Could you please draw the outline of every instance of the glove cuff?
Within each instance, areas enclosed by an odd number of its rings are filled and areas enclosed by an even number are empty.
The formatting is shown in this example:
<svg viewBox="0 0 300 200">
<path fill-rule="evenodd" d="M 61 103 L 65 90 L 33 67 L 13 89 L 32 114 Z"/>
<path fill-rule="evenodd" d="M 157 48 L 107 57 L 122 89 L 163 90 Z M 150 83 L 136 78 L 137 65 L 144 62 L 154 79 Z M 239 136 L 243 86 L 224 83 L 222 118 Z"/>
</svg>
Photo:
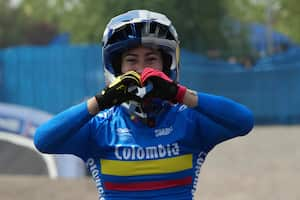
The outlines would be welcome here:
<svg viewBox="0 0 300 200">
<path fill-rule="evenodd" d="M 178 84 L 178 91 L 176 95 L 175 100 L 180 103 L 182 103 L 187 90 L 187 88 L 183 86 Z"/>
</svg>

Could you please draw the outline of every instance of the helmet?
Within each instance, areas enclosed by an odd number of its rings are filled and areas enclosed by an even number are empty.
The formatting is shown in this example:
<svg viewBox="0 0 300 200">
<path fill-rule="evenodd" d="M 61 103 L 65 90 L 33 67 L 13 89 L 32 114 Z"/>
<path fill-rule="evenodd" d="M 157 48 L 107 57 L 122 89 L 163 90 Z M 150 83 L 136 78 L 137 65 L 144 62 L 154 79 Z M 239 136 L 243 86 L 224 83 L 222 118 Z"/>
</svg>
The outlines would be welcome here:
<svg viewBox="0 0 300 200">
<path fill-rule="evenodd" d="M 163 63 L 163 70 L 173 81 L 179 81 L 179 42 L 177 33 L 171 22 L 165 15 L 147 10 L 133 10 L 112 18 L 106 27 L 103 35 L 102 60 L 103 58 L 104 73 L 106 84 L 110 84 L 115 78 L 117 76 L 121 74 L 121 57 L 122 53 L 129 49 L 139 46 L 143 46 L 153 48 L 157 48 L 162 53 Z"/>
</svg>

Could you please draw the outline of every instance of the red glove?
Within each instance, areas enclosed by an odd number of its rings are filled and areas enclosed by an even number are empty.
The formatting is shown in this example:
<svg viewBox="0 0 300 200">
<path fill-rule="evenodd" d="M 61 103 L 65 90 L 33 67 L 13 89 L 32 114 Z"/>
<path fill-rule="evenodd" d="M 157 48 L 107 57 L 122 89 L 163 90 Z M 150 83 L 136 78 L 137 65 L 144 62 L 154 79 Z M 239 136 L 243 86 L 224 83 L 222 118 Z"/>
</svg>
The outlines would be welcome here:
<svg viewBox="0 0 300 200">
<path fill-rule="evenodd" d="M 145 68 L 142 73 L 141 76 L 141 80 L 142 86 L 144 86 L 150 83 L 153 85 L 153 89 L 144 97 L 147 98 L 161 98 L 161 99 L 170 101 L 174 103 L 178 103 L 176 102 L 182 103 L 183 101 L 184 96 L 186 92 L 187 88 L 176 83 L 172 80 L 165 74 L 161 71 L 151 68 Z"/>
</svg>

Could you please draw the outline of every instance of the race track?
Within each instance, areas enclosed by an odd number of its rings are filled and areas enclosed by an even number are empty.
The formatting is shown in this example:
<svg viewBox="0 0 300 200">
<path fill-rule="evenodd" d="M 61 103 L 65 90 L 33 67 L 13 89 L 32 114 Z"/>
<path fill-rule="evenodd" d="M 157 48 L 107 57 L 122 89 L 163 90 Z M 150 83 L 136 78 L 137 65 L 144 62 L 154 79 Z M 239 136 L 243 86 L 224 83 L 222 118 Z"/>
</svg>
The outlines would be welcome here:
<svg viewBox="0 0 300 200">
<path fill-rule="evenodd" d="M 196 193 L 196 200 L 300 200 L 300 191 L 299 187 L 300 183 L 300 126 L 257 126 L 249 135 L 225 142 L 216 147 L 208 156 L 202 168 L 198 189 Z M 46 177 L 34 176 L 36 177 L 20 176 L 0 176 L 0 200 L 7 200 L 93 200 L 97 199 L 96 189 L 92 181 L 88 179 L 72 180 L 50 180 Z"/>
</svg>

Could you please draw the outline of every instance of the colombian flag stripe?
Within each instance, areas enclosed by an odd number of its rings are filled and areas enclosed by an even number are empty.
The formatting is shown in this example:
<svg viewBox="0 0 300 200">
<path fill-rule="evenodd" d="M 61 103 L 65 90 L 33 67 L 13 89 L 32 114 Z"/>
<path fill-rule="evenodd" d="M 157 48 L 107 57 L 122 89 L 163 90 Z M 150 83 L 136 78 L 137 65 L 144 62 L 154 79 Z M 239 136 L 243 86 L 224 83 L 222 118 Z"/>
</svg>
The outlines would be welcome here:
<svg viewBox="0 0 300 200">
<path fill-rule="evenodd" d="M 100 159 L 101 165 L 102 174 L 120 176 L 127 176 L 148 175 L 161 174 L 178 172 L 193 168 L 192 167 L 192 154 L 185 155 L 175 157 L 155 160 L 128 161 L 120 160 L 110 160 Z"/>
<path fill-rule="evenodd" d="M 192 177 L 190 176 L 179 179 L 172 180 L 154 181 L 141 182 L 125 183 L 118 183 L 106 182 L 104 183 L 104 187 L 108 190 L 128 191 L 137 191 L 154 190 L 163 189 L 181 186 L 192 184 Z"/>
</svg>

